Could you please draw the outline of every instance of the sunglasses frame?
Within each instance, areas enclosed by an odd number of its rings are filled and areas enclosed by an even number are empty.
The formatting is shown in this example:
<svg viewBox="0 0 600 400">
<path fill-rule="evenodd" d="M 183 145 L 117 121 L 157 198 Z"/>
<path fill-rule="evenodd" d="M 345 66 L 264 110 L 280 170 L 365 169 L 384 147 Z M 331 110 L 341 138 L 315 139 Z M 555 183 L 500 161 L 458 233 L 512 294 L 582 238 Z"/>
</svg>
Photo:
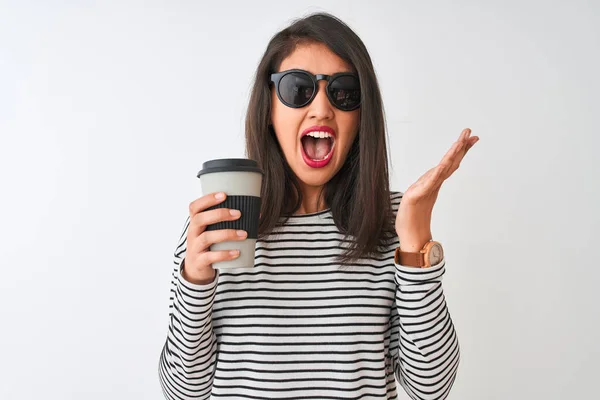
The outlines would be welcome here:
<svg viewBox="0 0 600 400">
<path fill-rule="evenodd" d="M 336 73 L 332 75 L 320 74 L 315 75 L 307 71 L 299 69 L 292 69 L 271 74 L 270 78 L 272 83 L 275 85 L 275 90 L 278 98 L 283 104 L 291 108 L 302 108 L 308 105 L 313 101 L 317 94 L 319 89 L 318 81 L 323 80 L 328 81 L 325 89 L 327 97 L 332 105 L 338 109 L 344 111 L 351 111 L 360 107 L 362 101 L 360 99 L 356 106 L 349 108 L 342 108 L 335 104 L 334 100 L 331 98 L 329 90 L 331 82 L 340 77 L 347 76 L 351 76 L 357 79 L 360 89 L 360 81 L 355 73 L 345 72 Z M 280 93 L 279 86 L 281 79 L 291 73 L 301 73 L 306 75 L 313 81 L 313 95 L 302 105 L 298 106 L 284 101 Z"/>
</svg>

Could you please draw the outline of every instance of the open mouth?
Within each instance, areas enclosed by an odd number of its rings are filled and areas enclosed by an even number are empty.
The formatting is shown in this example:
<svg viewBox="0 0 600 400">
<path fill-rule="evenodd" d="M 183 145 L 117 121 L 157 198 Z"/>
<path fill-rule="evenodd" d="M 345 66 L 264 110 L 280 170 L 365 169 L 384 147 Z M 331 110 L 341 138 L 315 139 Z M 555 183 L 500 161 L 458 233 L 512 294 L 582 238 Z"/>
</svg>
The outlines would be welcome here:
<svg viewBox="0 0 600 400">
<path fill-rule="evenodd" d="M 321 161 L 327 159 L 331 155 L 334 145 L 334 140 L 332 136 L 325 136 L 324 138 L 321 133 L 321 137 L 315 137 L 320 135 L 316 131 L 314 136 L 311 132 L 301 138 L 302 145 L 305 153 L 311 160 L 316 161 Z"/>
</svg>

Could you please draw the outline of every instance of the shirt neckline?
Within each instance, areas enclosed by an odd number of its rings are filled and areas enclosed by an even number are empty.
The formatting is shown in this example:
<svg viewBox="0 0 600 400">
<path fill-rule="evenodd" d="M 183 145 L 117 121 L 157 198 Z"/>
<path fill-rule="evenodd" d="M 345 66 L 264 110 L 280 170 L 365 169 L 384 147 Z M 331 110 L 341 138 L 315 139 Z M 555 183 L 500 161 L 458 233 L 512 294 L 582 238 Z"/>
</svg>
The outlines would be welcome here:
<svg viewBox="0 0 600 400">
<path fill-rule="evenodd" d="M 331 211 L 330 207 L 323 210 L 317 212 L 304 214 L 295 214 L 289 215 L 288 223 L 301 223 L 325 220 L 324 216 L 325 218 Z M 285 219 L 286 216 L 282 216 L 281 219 Z"/>
</svg>

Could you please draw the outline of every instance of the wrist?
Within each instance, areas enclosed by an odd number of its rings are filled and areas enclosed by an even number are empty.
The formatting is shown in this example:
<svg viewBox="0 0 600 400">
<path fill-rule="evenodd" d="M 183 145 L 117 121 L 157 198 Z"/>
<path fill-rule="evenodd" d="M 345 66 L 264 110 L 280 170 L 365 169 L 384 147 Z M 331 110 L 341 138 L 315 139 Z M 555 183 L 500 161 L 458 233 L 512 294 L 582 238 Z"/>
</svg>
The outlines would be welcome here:
<svg viewBox="0 0 600 400">
<path fill-rule="evenodd" d="M 421 234 L 409 234 L 402 237 L 399 236 L 399 243 L 400 251 L 404 252 L 417 253 L 422 250 L 425 245 L 433 239 L 431 233 L 423 233 Z"/>
<path fill-rule="evenodd" d="M 216 276 L 216 271 L 212 268 L 209 267 L 200 274 L 191 275 L 186 272 L 185 263 L 185 259 L 182 263 L 181 274 L 184 280 L 189 283 L 197 285 L 207 285 L 213 282 Z"/>
<path fill-rule="evenodd" d="M 398 217 L 396 225 L 399 242 L 400 251 L 414 253 L 420 251 L 432 238 L 430 223 L 431 218 L 429 213 L 401 213 Z"/>
</svg>

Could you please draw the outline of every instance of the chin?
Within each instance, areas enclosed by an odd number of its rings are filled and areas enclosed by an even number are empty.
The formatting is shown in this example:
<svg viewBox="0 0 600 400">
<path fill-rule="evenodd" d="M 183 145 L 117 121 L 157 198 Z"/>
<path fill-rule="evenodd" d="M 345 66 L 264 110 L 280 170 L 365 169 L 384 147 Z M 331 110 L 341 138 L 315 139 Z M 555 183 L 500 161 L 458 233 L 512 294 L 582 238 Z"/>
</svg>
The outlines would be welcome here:
<svg viewBox="0 0 600 400">
<path fill-rule="evenodd" d="M 336 169 L 334 159 L 332 162 L 323 168 L 317 169 L 313 169 L 309 167 L 304 163 L 298 166 L 299 167 L 298 172 L 294 171 L 298 180 L 305 184 L 305 185 L 317 187 L 322 186 L 329 182 L 335 174 Z"/>
<path fill-rule="evenodd" d="M 306 176 L 298 175 L 297 176 L 298 180 L 304 184 L 308 186 L 319 187 L 325 185 L 332 178 L 327 174 L 319 173 L 320 176 L 310 176 L 310 174 L 309 173 L 307 177 L 306 175 L 308 174 L 303 174 Z"/>
<path fill-rule="evenodd" d="M 334 156 L 327 165 L 321 168 L 313 168 L 306 164 L 302 156 L 301 149 L 293 157 L 293 163 L 291 163 L 288 157 L 288 164 L 299 182 L 305 185 L 315 187 L 319 187 L 324 185 L 331 180 L 338 170 L 337 166 L 339 161 L 338 157 Z"/>
</svg>

